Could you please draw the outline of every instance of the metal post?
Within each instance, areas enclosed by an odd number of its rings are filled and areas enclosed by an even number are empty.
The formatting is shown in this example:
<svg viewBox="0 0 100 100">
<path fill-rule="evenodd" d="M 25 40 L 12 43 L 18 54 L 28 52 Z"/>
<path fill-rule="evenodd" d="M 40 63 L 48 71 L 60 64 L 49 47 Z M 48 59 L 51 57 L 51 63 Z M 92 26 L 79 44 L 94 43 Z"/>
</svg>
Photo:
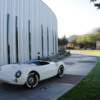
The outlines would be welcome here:
<svg viewBox="0 0 100 100">
<path fill-rule="evenodd" d="M 36 53 L 38 54 L 38 60 L 40 60 L 40 52 Z"/>
</svg>

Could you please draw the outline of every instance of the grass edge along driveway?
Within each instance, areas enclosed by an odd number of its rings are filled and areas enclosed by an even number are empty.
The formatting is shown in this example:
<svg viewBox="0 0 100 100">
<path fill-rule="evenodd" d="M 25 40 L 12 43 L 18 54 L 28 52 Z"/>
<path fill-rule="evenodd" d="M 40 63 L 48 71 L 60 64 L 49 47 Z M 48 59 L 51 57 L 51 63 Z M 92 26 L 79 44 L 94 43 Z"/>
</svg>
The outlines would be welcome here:
<svg viewBox="0 0 100 100">
<path fill-rule="evenodd" d="M 78 84 L 73 88 L 70 90 L 64 95 L 60 98 L 57 100 L 100 100 L 100 50 L 78 50 L 78 52 L 82 52 L 90 54 L 94 56 L 96 56 L 97 62 L 96 66 L 95 66 L 91 72 Z"/>
</svg>

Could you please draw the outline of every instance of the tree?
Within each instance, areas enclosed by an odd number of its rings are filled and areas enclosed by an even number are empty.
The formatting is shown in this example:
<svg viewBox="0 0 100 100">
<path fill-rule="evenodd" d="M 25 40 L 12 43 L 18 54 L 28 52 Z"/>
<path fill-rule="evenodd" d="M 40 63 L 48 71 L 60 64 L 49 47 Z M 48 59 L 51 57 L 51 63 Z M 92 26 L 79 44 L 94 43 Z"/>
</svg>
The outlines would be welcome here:
<svg viewBox="0 0 100 100">
<path fill-rule="evenodd" d="M 97 35 L 97 41 L 100 41 L 100 28 L 98 28 L 95 30 L 95 34 Z"/>
<path fill-rule="evenodd" d="M 88 44 L 88 35 L 86 34 L 87 35 L 83 35 L 77 38 L 76 41 L 78 44 L 83 44 L 85 49 L 86 47 L 87 42 Z"/>
<path fill-rule="evenodd" d="M 78 35 L 71 35 L 70 38 L 72 38 L 76 39 L 80 36 Z"/>
<path fill-rule="evenodd" d="M 61 38 L 62 39 L 58 38 L 58 45 L 63 45 L 63 46 L 67 44 L 68 42 L 66 36 L 65 35 Z"/>
<path fill-rule="evenodd" d="M 58 39 L 58 44 L 59 46 L 62 45 L 62 41 L 59 37 Z"/>
<path fill-rule="evenodd" d="M 65 35 L 61 38 L 62 39 L 58 38 L 58 45 L 63 47 L 60 48 L 60 51 L 61 53 L 65 53 L 66 51 L 66 47 L 65 46 L 67 43 L 68 42 L 66 36 Z"/>
<path fill-rule="evenodd" d="M 65 35 L 60 39 L 62 40 L 62 44 L 65 45 L 68 43 L 66 36 Z"/>
<path fill-rule="evenodd" d="M 94 3 L 94 6 L 98 8 L 99 10 L 100 8 L 100 3 Z M 90 0 L 90 2 L 96 2 L 98 0 Z"/>
<path fill-rule="evenodd" d="M 100 28 L 95 28 L 97 29 L 94 29 L 91 33 L 79 36 L 76 40 L 77 43 L 79 44 L 83 44 L 84 46 L 85 49 L 87 44 L 93 45 L 92 46 L 92 48 L 95 48 L 95 45 L 97 41 L 100 41 Z"/>
<path fill-rule="evenodd" d="M 92 33 L 96 35 L 96 41 L 100 41 L 100 27 L 95 29 L 94 29 Z"/>
<path fill-rule="evenodd" d="M 97 40 L 100 41 L 100 31 L 97 35 Z"/>
<path fill-rule="evenodd" d="M 97 35 L 93 33 L 91 34 L 89 34 L 88 38 L 88 42 L 93 44 L 93 47 L 91 48 L 95 48 L 95 46 L 97 39 Z"/>
</svg>

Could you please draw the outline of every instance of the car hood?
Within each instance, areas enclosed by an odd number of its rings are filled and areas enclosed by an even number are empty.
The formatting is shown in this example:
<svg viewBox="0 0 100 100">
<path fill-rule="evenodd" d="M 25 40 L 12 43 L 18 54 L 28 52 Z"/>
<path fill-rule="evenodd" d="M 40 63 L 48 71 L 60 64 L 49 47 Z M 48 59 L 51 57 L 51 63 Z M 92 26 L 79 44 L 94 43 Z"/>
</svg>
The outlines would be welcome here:
<svg viewBox="0 0 100 100">
<path fill-rule="evenodd" d="M 0 71 L 13 70 L 20 70 L 20 68 L 21 68 L 19 64 L 7 64 L 9 65 L 0 66 Z"/>
</svg>

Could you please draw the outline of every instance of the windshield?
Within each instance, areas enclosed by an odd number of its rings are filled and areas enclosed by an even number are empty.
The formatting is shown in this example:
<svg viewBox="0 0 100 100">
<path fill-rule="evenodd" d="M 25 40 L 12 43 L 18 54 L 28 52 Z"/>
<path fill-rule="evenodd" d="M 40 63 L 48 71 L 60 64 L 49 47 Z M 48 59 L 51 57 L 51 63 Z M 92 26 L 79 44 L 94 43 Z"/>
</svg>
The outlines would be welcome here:
<svg viewBox="0 0 100 100">
<path fill-rule="evenodd" d="M 33 64 L 40 65 L 44 65 L 49 64 L 49 62 L 39 61 L 27 61 L 22 63 L 23 64 Z"/>
</svg>

